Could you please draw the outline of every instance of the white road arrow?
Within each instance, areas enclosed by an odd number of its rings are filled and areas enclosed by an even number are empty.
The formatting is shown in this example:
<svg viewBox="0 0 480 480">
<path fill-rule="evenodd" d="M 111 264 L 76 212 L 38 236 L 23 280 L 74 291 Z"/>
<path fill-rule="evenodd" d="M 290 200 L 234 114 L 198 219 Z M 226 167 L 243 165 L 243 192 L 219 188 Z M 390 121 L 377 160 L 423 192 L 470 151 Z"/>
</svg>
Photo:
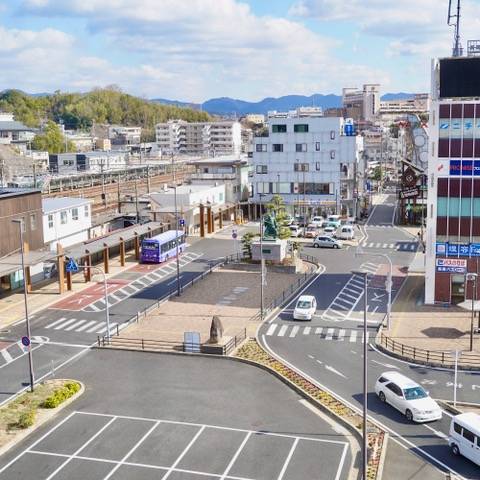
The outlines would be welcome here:
<svg viewBox="0 0 480 480">
<path fill-rule="evenodd" d="M 476 389 L 480 389 L 480 385 L 472 385 L 472 388 L 475 392 Z"/>
<path fill-rule="evenodd" d="M 346 379 L 348 378 L 343 374 L 332 367 L 328 365 L 325 365 L 325 368 L 333 373 L 342 377 Z"/>
<path fill-rule="evenodd" d="M 387 367 L 385 368 L 397 369 L 399 370 L 400 368 L 394 365 L 390 364 L 388 364 L 376 361 L 377 360 L 371 360 L 371 362 L 382 366 Z"/>
<path fill-rule="evenodd" d="M 383 297 L 387 294 L 380 294 L 380 295 L 374 292 L 374 297 L 376 297 L 371 300 L 371 301 L 376 302 L 380 302 L 382 297 Z"/>
</svg>

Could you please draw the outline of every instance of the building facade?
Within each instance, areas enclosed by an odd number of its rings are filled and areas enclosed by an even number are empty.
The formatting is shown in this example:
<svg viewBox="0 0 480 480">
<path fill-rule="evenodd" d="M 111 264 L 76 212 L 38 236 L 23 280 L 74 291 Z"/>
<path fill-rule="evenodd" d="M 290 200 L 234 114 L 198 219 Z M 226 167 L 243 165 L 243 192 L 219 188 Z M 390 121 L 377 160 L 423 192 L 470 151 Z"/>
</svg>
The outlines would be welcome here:
<svg viewBox="0 0 480 480">
<path fill-rule="evenodd" d="M 268 135 L 254 138 L 252 193 L 251 201 L 257 205 L 261 200 L 260 194 L 265 194 L 264 202 L 268 201 L 274 194 L 280 193 L 291 213 L 326 213 L 343 212 L 352 215 L 356 204 L 354 193 L 358 193 L 359 186 L 355 182 L 362 141 L 360 137 L 353 136 L 353 129 L 345 128 L 346 124 L 343 118 L 325 117 L 318 115 L 299 115 L 295 112 L 270 114 L 268 120 Z"/>
<path fill-rule="evenodd" d="M 355 120 L 361 120 L 369 122 L 373 122 L 378 114 L 380 107 L 380 84 L 364 84 L 362 90 L 358 90 L 357 88 L 343 88 L 342 93 L 342 102 L 344 111 L 346 118 L 352 118 Z"/>
<path fill-rule="evenodd" d="M 72 174 L 80 172 L 100 173 L 115 170 L 125 169 L 128 165 L 127 153 L 123 151 L 92 151 L 81 153 L 73 153 L 53 154 L 49 156 L 49 168 L 52 173 L 61 174 Z"/>
<path fill-rule="evenodd" d="M 33 139 L 35 135 L 33 130 L 19 122 L 14 120 L 14 114 L 8 113 L 0 112 L 0 144 L 4 144 L 8 145 L 13 144 L 19 145 L 23 144 L 25 145 Z"/>
<path fill-rule="evenodd" d="M 240 122 L 230 121 L 208 122 L 188 122 L 181 120 L 170 120 L 165 123 L 160 123 L 156 125 L 156 140 L 159 147 L 163 153 L 197 154 L 210 156 L 234 154 L 238 155 L 241 151 L 242 146 L 241 127 Z"/>
<path fill-rule="evenodd" d="M 480 76 L 480 57 L 458 57 L 435 60 L 432 64 L 432 83 L 429 133 L 430 143 L 428 169 L 427 232 L 425 269 L 425 302 L 429 304 L 438 303 L 456 304 L 473 296 L 472 282 L 466 282 L 465 274 L 469 273 L 480 274 L 480 90 L 480 82 L 472 80 Z M 476 281 L 475 298 L 480 299 L 480 282 Z"/>
</svg>

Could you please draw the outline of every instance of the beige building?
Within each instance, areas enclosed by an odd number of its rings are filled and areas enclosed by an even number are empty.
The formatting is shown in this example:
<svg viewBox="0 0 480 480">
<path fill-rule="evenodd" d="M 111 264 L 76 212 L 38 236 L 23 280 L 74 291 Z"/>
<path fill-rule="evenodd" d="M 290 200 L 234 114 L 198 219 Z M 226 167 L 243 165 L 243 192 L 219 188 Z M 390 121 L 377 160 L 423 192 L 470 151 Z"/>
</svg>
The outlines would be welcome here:
<svg viewBox="0 0 480 480">
<path fill-rule="evenodd" d="M 375 121 L 375 120 L 380 108 L 380 84 L 364 84 L 362 90 L 348 87 L 342 89 L 342 103 L 346 118 L 352 118 L 355 120 L 363 120 L 371 122 Z"/>
</svg>

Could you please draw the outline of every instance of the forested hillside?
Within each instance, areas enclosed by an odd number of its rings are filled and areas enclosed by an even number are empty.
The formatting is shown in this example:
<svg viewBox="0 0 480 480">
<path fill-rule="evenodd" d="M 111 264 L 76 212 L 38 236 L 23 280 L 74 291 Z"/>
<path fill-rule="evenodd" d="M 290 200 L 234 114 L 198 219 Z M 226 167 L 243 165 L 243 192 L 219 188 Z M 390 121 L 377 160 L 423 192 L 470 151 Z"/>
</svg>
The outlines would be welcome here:
<svg viewBox="0 0 480 480">
<path fill-rule="evenodd" d="M 13 112 L 18 120 L 32 127 L 37 127 L 46 120 L 52 120 L 56 122 L 63 122 L 68 129 L 88 129 L 94 123 L 103 123 L 141 126 L 151 133 L 155 124 L 170 119 L 183 119 L 187 121 L 206 121 L 211 117 L 206 113 L 191 109 L 159 104 L 126 94 L 114 88 L 96 89 L 86 93 L 63 93 L 58 91 L 51 95 L 39 96 L 31 96 L 17 90 L 8 90 L 0 93 L 0 111 Z"/>
</svg>

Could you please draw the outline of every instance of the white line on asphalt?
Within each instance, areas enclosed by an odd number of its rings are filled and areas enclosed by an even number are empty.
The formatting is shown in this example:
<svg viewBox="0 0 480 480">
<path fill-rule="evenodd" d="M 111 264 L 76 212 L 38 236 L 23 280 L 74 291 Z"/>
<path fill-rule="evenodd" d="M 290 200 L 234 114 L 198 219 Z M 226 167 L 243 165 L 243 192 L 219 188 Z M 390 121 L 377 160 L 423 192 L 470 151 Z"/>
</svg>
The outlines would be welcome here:
<svg viewBox="0 0 480 480">
<path fill-rule="evenodd" d="M 14 362 L 19 359 L 28 354 L 28 351 L 23 351 L 22 349 L 22 353 L 11 360 L 11 361 L 4 364 L 0 366 L 0 370 L 1 369 L 5 367 L 11 363 Z M 41 346 L 46 344 L 46 342 L 43 342 L 32 348 L 32 352 L 41 347 Z M 1 406 L 6 402 L 10 400 L 8 399 L 1 403 L 0 406 Z M 30 387 L 25 387 L 25 389 L 28 388 Z"/>
<path fill-rule="evenodd" d="M 319 360 L 317 360 L 315 361 L 321 365 L 323 365 L 323 362 Z"/>
<path fill-rule="evenodd" d="M 48 329 L 55 326 L 56 325 L 63 322 L 65 319 L 66 321 L 66 317 L 61 317 L 61 318 L 46 326 L 45 328 Z"/>
<path fill-rule="evenodd" d="M 279 337 L 283 337 L 284 336 L 286 332 L 288 327 L 285 325 L 283 325 L 280 329 L 280 330 L 278 334 Z"/>
<path fill-rule="evenodd" d="M 86 331 L 87 333 L 91 333 L 97 330 L 98 329 L 100 324 L 104 324 L 105 322 L 103 321 L 99 321 L 101 322 L 96 322 L 96 325 Z"/>
<path fill-rule="evenodd" d="M 323 327 L 317 327 L 315 330 L 315 334 L 318 335 L 320 335 L 322 333 L 323 329 Z"/>
<path fill-rule="evenodd" d="M 310 359 L 314 359 L 315 357 L 311 355 L 309 355 L 308 356 Z"/>
<path fill-rule="evenodd" d="M 278 325 L 279 324 L 271 324 L 266 334 L 270 336 L 274 333 Z"/>
<path fill-rule="evenodd" d="M 296 448 L 299 441 L 299 438 L 295 438 L 295 439 L 288 454 L 286 459 L 283 465 L 277 480 L 282 480 L 289 464 Z"/>
<path fill-rule="evenodd" d="M 115 330 L 115 326 L 117 325 L 117 322 L 112 322 L 114 323 L 110 323 L 110 333 Z M 107 331 L 107 327 L 103 327 L 103 328 L 97 331 L 96 333 L 105 333 Z"/>
<path fill-rule="evenodd" d="M 357 332 L 356 330 L 352 330 L 350 336 L 350 341 L 351 343 L 356 342 Z"/>
<path fill-rule="evenodd" d="M 96 312 L 100 312 L 102 310 L 99 306 L 98 308 L 94 303 L 93 303 L 88 306 L 84 308 L 89 308 Z"/>
<path fill-rule="evenodd" d="M 310 334 L 311 328 L 312 327 L 305 327 L 303 333 L 305 335 L 306 335 Z"/>
<path fill-rule="evenodd" d="M 66 328 L 65 327 L 65 331 L 70 331 L 85 323 L 87 321 L 85 320 L 79 320 L 78 322 L 71 325 Z"/>
<path fill-rule="evenodd" d="M 13 359 L 9 352 L 8 352 L 6 348 L 0 351 L 0 353 L 8 364 L 9 363 L 14 360 Z"/>
<path fill-rule="evenodd" d="M 75 332 L 80 332 L 88 328 L 97 323 L 97 321 L 90 321 L 88 322 L 80 327 L 81 328 L 76 329 Z"/>
<path fill-rule="evenodd" d="M 77 319 L 75 318 L 71 319 L 70 319 L 54 327 L 54 331 L 55 330 L 63 329 L 66 326 L 72 323 L 77 321 Z"/>
<path fill-rule="evenodd" d="M 334 332 L 334 328 L 328 328 L 327 333 L 325 339 L 326 340 L 332 340 Z"/>
<path fill-rule="evenodd" d="M 325 369 L 333 373 L 346 379 L 348 378 L 345 375 L 334 368 L 328 365 L 325 365 Z"/>
<path fill-rule="evenodd" d="M 346 457 L 348 450 L 348 444 L 345 444 L 339 464 L 335 478 L 335 480 L 339 480 L 340 478 L 343 467 Z"/>
<path fill-rule="evenodd" d="M 295 337 L 299 330 L 299 327 L 298 326 L 294 326 L 291 331 L 289 337 L 291 338 Z"/>
<path fill-rule="evenodd" d="M 339 333 L 338 334 L 338 341 L 343 341 L 344 339 L 345 333 L 346 333 L 345 329 L 340 329 Z"/>
</svg>

